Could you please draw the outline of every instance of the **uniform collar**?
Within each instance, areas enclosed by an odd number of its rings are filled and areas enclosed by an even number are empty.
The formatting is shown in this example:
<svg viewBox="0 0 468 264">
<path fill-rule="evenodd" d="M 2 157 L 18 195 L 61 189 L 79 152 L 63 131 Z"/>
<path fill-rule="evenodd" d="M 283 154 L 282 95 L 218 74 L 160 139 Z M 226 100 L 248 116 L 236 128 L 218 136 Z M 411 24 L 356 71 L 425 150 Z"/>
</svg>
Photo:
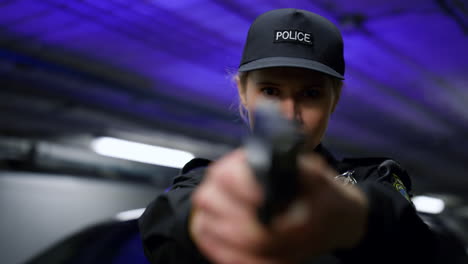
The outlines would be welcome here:
<svg viewBox="0 0 468 264">
<path fill-rule="evenodd" d="M 336 170 L 338 171 L 339 169 L 339 162 L 328 149 L 325 148 L 321 142 L 314 150 L 317 153 L 321 155 L 324 157 L 328 164 Z"/>
</svg>

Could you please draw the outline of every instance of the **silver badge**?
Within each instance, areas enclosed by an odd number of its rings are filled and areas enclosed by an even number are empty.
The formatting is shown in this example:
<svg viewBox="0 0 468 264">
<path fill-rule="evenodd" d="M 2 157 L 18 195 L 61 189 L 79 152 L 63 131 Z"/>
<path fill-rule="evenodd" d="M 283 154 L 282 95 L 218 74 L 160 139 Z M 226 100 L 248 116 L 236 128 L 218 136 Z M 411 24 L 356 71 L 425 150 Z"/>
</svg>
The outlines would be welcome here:
<svg viewBox="0 0 468 264">
<path fill-rule="evenodd" d="M 355 178 L 354 177 L 355 171 L 347 171 L 343 173 L 334 177 L 335 181 L 339 181 L 340 182 L 344 184 L 342 185 L 356 184 L 357 182 Z"/>
</svg>

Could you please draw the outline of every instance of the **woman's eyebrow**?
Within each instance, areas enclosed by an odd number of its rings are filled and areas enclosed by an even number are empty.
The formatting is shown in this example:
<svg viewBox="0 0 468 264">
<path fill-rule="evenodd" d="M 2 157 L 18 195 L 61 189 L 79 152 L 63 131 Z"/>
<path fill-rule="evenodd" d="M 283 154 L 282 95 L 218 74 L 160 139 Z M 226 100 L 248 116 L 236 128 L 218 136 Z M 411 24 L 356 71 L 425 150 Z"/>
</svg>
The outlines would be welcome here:
<svg viewBox="0 0 468 264">
<path fill-rule="evenodd" d="M 326 84 L 322 83 L 313 83 L 305 85 L 302 87 L 306 89 L 311 88 L 325 88 Z"/>
<path fill-rule="evenodd" d="M 266 85 L 279 86 L 280 84 L 275 82 L 269 81 L 259 81 L 255 83 L 258 85 Z"/>
<path fill-rule="evenodd" d="M 322 88 L 327 86 L 327 82 L 324 80 L 318 79 L 314 79 L 304 82 L 304 83 L 303 87 L 308 88 Z"/>
</svg>

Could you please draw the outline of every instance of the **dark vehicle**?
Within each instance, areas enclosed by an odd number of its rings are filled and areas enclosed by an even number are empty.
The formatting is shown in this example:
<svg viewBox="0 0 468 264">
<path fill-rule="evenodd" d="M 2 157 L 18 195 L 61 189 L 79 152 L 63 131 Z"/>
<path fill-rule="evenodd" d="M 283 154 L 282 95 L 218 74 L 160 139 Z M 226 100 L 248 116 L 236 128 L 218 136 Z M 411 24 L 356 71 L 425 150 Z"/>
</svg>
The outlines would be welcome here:
<svg viewBox="0 0 468 264">
<path fill-rule="evenodd" d="M 132 263 L 139 263 L 138 259 L 144 260 L 137 228 L 136 219 L 142 211 L 128 210 L 135 208 L 142 208 L 156 195 L 163 190 L 149 184 L 130 181 L 121 181 L 64 174 L 0 170 L 0 252 L 2 264 L 37 263 L 97 263 L 130 263 L 123 259 L 119 262 L 112 262 L 118 258 L 132 259 Z M 139 252 L 134 254 L 129 252 Z"/>
<path fill-rule="evenodd" d="M 100 263 L 119 264 L 127 263 L 144 264 L 150 263 L 145 258 L 138 230 L 137 219 L 125 221 L 114 220 L 92 226 L 85 229 L 73 235 L 57 244 L 26 263 L 29 264 L 42 264 L 77 263 L 96 264 Z"/>
</svg>

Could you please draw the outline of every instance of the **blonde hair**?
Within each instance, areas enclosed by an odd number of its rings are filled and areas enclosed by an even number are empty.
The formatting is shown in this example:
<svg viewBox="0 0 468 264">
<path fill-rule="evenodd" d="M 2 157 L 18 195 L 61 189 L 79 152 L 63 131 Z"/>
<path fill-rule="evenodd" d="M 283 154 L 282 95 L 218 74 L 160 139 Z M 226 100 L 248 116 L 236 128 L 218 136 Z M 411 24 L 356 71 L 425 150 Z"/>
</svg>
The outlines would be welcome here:
<svg viewBox="0 0 468 264">
<path fill-rule="evenodd" d="M 238 87 L 238 96 L 239 96 L 238 103 L 238 112 L 241 118 L 246 124 L 250 126 L 250 124 L 247 110 L 244 106 L 241 100 L 240 95 L 240 91 L 239 89 L 243 89 L 242 90 L 246 89 L 247 81 L 247 79 L 249 72 L 238 72 L 235 76 L 234 78 L 239 80 L 238 84 L 239 82 L 240 87 Z"/>
</svg>

